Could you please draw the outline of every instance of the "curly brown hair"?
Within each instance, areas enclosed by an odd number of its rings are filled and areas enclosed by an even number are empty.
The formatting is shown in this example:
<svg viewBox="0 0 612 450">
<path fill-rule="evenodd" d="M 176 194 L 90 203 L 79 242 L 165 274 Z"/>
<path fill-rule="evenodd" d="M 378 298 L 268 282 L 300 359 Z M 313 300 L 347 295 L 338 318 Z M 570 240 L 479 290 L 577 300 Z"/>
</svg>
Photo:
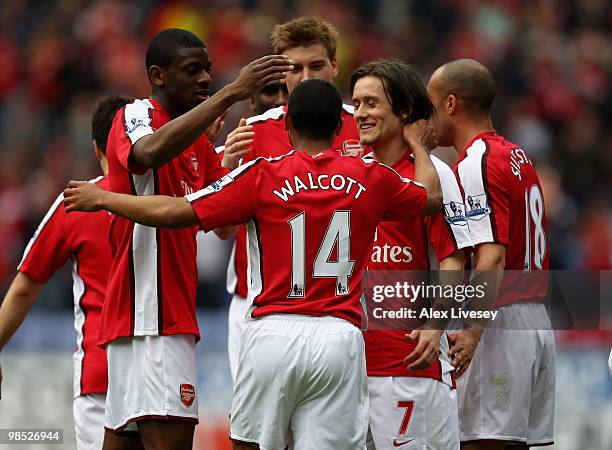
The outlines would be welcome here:
<svg viewBox="0 0 612 450">
<path fill-rule="evenodd" d="M 332 24 L 326 21 L 312 17 L 302 17 L 282 24 L 276 25 L 271 35 L 271 43 L 275 53 L 280 54 L 291 48 L 309 46 L 315 44 L 322 44 L 326 49 L 330 60 L 335 59 L 337 46 L 338 32 Z"/>
</svg>

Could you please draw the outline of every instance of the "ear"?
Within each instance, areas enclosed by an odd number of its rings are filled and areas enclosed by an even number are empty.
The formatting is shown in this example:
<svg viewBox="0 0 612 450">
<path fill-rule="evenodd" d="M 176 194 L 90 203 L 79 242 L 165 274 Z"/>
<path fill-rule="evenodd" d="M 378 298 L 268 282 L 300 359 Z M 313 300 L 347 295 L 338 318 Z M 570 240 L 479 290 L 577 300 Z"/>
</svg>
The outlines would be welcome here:
<svg viewBox="0 0 612 450">
<path fill-rule="evenodd" d="M 148 74 L 150 81 L 153 85 L 159 88 L 164 87 L 165 83 L 165 70 L 158 66 L 154 65 L 149 68 Z"/>
<path fill-rule="evenodd" d="M 102 158 L 103 154 L 95 139 L 93 140 L 92 141 L 92 145 L 94 152 L 95 155 L 99 162 Z"/>
<path fill-rule="evenodd" d="M 336 135 L 340 136 L 343 128 L 343 122 L 344 122 L 342 117 L 340 117 L 340 119 L 336 128 L 334 132 L 335 136 Z"/>
<path fill-rule="evenodd" d="M 291 122 L 290 118 L 288 114 L 285 114 L 284 116 L 285 118 L 284 127 L 287 132 L 289 132 L 291 128 Z"/>
<path fill-rule="evenodd" d="M 446 99 L 445 105 L 448 115 L 452 115 L 456 113 L 458 105 L 457 100 L 457 98 L 452 94 L 450 94 Z"/>
<path fill-rule="evenodd" d="M 335 78 L 338 74 L 338 64 L 336 58 L 334 58 L 331 60 L 332 72 L 332 78 Z"/>
</svg>

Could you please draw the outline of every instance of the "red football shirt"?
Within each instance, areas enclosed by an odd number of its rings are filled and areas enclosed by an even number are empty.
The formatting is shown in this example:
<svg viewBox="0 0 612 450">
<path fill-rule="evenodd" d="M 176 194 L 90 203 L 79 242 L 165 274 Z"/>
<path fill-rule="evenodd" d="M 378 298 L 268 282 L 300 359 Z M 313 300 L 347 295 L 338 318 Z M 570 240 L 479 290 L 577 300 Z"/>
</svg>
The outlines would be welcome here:
<svg viewBox="0 0 612 450">
<path fill-rule="evenodd" d="M 420 283 L 425 272 L 431 268 L 430 259 L 430 247 L 438 262 L 449 256 L 459 249 L 472 246 L 466 220 L 462 211 L 463 199 L 458 183 L 450 167 L 432 155 L 432 160 L 439 176 L 443 195 L 444 211 L 433 216 L 421 217 L 409 222 L 383 222 L 378 225 L 377 232 L 368 266 L 372 283 L 388 284 L 397 281 L 406 281 L 406 275 L 410 275 L 414 284 Z M 452 385 L 451 366 L 445 350 L 441 352 L 437 361 L 426 370 L 408 371 L 402 360 L 415 348 L 416 344 L 407 342 L 404 337 L 410 330 L 382 329 L 385 323 L 374 325 L 371 313 L 370 323 L 374 329 L 364 332 L 368 376 L 408 376 L 432 378 Z M 405 156 L 392 167 L 402 176 L 410 179 L 414 178 L 415 166 L 411 156 Z M 430 306 L 422 299 L 410 305 L 415 310 Z M 378 305 L 367 295 L 368 311 Z M 422 326 L 425 320 L 414 320 L 414 327 Z M 410 273 L 396 271 L 423 271 Z"/>
<path fill-rule="evenodd" d="M 255 134 L 251 152 L 246 155 L 243 162 L 247 162 L 260 157 L 275 157 L 284 155 L 293 149 L 285 126 L 285 115 L 287 111 L 287 105 L 269 109 L 263 114 L 247 118 L 247 124 L 252 126 Z M 228 266 L 227 281 L 228 292 L 247 298 L 247 268 L 248 264 L 246 248 L 246 227 L 240 227 L 236 235 L 234 247 L 232 251 L 232 257 Z M 341 115 L 343 121 L 343 125 L 340 135 L 334 137 L 332 148 L 345 153 L 361 149 L 359 134 L 353 116 L 353 107 L 344 103 Z"/>
<path fill-rule="evenodd" d="M 506 246 L 505 265 L 506 272 L 500 290 L 496 306 L 502 306 L 517 302 L 539 302 L 544 300 L 547 292 L 547 276 L 545 272 L 549 267 L 548 237 L 543 194 L 536 171 L 524 150 L 500 136 L 494 131 L 478 134 L 460 154 L 455 169 L 464 190 L 466 214 L 471 238 L 475 246 L 482 243 L 498 243 Z"/>
<path fill-rule="evenodd" d="M 110 241 L 114 259 L 109 278 L 109 283 L 101 326 L 100 343 L 105 344 L 119 337 L 132 336 L 182 334 L 192 334 L 199 338 L 195 307 L 197 280 L 195 235 L 199 227 L 194 227 L 175 230 L 156 229 L 138 224 L 114 215 L 111 219 Z M 158 194 L 179 197 L 198 190 L 223 176 L 227 171 L 221 168 L 217 154 L 205 135 L 170 161 L 157 169 L 147 169 L 130 163 L 131 149 L 138 139 L 153 132 L 171 120 L 162 106 L 151 99 L 137 100 L 118 111 L 109 135 L 107 153 L 109 167 L 110 189 L 116 192 L 138 195 Z"/>
<path fill-rule="evenodd" d="M 357 157 L 343 156 L 332 149 L 311 156 L 301 151 L 292 152 L 285 156 L 269 160 L 261 158 L 241 167 L 200 192 L 187 196 L 205 230 L 247 222 L 247 237 L 249 244 L 251 284 L 248 295 L 253 304 L 252 317 L 278 313 L 341 317 L 360 327 L 362 321 L 361 292 L 361 277 L 370 252 L 376 226 L 380 220 L 409 220 L 421 214 L 426 202 L 426 191 L 422 186 L 401 177 L 392 169 L 374 162 L 368 163 Z"/>
<path fill-rule="evenodd" d="M 101 315 L 112 258 L 108 242 L 109 216 L 107 212 L 87 213 L 75 212 L 66 214 L 63 204 L 63 193 L 55 201 L 41 222 L 25 251 L 18 270 L 36 282 L 43 284 L 68 260 L 72 259 L 72 269 L 75 319 L 74 324 L 77 336 L 77 348 L 74 355 L 74 395 L 83 395 L 107 392 L 107 367 L 105 351 L 97 346 Z M 108 189 L 108 179 L 100 177 L 93 181 L 104 189 Z"/>
</svg>

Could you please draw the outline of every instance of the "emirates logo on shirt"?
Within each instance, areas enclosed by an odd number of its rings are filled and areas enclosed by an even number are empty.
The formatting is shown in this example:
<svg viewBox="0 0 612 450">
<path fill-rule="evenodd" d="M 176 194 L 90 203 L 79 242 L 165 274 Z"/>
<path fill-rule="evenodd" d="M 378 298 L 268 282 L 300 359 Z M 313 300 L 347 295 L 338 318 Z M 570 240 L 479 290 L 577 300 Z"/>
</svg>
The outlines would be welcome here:
<svg viewBox="0 0 612 450">
<path fill-rule="evenodd" d="M 190 407 L 193 403 L 195 399 L 195 389 L 193 385 L 189 384 L 180 384 L 180 395 L 182 403 L 187 407 Z"/>
</svg>

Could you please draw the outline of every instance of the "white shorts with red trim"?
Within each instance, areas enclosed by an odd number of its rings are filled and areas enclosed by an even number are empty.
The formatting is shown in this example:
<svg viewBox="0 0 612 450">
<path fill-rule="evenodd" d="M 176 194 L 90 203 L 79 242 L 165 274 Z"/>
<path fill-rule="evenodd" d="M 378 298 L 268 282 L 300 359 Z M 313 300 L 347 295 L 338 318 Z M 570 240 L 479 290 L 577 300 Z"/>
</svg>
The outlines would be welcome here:
<svg viewBox="0 0 612 450">
<path fill-rule="evenodd" d="M 554 336 L 546 309 L 542 303 L 518 303 L 499 308 L 498 318 L 487 326 L 478 345 L 472 361 L 466 373 L 457 380 L 461 442 L 488 439 L 522 443 L 532 446 L 539 445 L 548 445 L 552 443 L 555 405 L 555 347 Z"/>
<path fill-rule="evenodd" d="M 104 438 L 104 426 L 105 404 L 106 394 L 90 394 L 75 397 L 73 403 L 73 412 L 75 427 L 75 433 L 78 450 L 101 450 Z"/>
<path fill-rule="evenodd" d="M 460 446 L 459 437 L 458 412 L 456 391 L 446 384 L 430 378 L 412 377 L 378 377 L 368 376 L 369 404 L 369 419 L 371 439 L 368 443 L 368 450 L 389 450 L 399 448 L 406 450 L 458 450 Z"/>
<path fill-rule="evenodd" d="M 235 384 L 238 364 L 241 336 L 246 324 L 246 318 L 250 303 L 244 297 L 234 294 L 230 304 L 228 316 L 228 353 L 230 369 L 233 383 Z"/>
<path fill-rule="evenodd" d="M 124 430 L 129 423 L 146 419 L 198 421 L 197 380 L 195 341 L 194 335 L 169 335 L 167 336 L 147 336 L 118 339 L 108 344 L 107 353 L 109 381 L 105 413 L 105 426 L 107 430 L 115 432 Z"/>
<path fill-rule="evenodd" d="M 283 450 L 287 444 L 286 439 L 289 429 L 293 434 L 293 449 L 323 449 L 346 450 L 362 449 L 365 444 L 368 416 L 368 402 L 364 343 L 361 331 L 349 322 L 335 317 L 314 317 L 299 315 L 272 315 L 247 321 L 242 338 L 231 416 L 231 438 L 243 442 L 258 443 L 261 450 Z"/>
</svg>

